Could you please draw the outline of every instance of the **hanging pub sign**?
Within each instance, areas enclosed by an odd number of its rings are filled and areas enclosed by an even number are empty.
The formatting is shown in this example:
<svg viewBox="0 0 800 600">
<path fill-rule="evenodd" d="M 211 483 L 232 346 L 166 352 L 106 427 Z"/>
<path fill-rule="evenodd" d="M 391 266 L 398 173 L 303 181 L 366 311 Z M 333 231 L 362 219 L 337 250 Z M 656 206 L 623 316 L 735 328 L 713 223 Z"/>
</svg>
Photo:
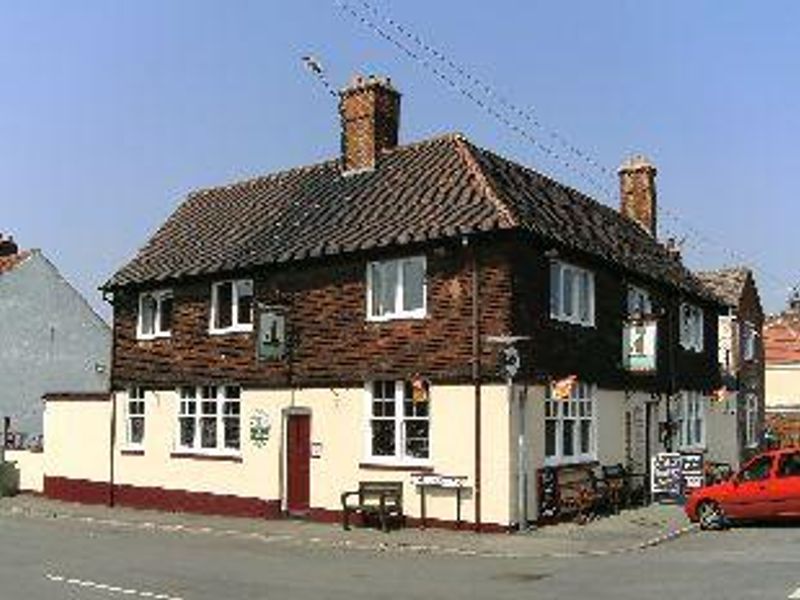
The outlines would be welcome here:
<svg viewBox="0 0 800 600">
<path fill-rule="evenodd" d="M 577 383 L 577 375 L 570 375 L 562 379 L 552 382 L 551 393 L 553 398 L 560 400 L 568 400 L 572 397 L 573 390 Z"/>
<path fill-rule="evenodd" d="M 263 310 L 259 314 L 257 338 L 257 356 L 259 361 L 281 360 L 286 356 L 286 327 L 284 310 L 282 308 L 268 307 Z"/>
<path fill-rule="evenodd" d="M 412 401 L 415 403 L 423 403 L 429 401 L 429 393 L 430 385 L 429 381 L 418 374 L 415 374 L 411 381 L 412 387 Z"/>
<path fill-rule="evenodd" d="M 657 325 L 657 320 L 641 320 L 631 321 L 625 324 L 623 332 L 623 365 L 626 370 L 637 372 L 648 372 L 656 370 Z"/>
</svg>

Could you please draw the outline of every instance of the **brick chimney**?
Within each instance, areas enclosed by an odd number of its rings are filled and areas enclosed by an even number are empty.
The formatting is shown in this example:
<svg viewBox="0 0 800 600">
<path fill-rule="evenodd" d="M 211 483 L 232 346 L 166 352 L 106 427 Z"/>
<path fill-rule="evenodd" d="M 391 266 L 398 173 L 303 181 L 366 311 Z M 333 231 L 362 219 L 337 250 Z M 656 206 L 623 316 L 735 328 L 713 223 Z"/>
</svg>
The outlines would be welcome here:
<svg viewBox="0 0 800 600">
<path fill-rule="evenodd" d="M 370 76 L 366 78 L 357 74 L 340 94 L 339 110 L 341 119 L 341 140 L 343 167 L 344 172 L 372 169 L 383 152 L 397 146 L 400 114 L 400 94 L 392 86 L 389 78 Z"/>
<path fill-rule="evenodd" d="M 657 170 L 648 159 L 641 155 L 636 155 L 623 162 L 618 171 L 620 182 L 620 212 L 637 223 L 648 232 L 651 236 L 656 237 L 657 229 L 657 205 L 655 181 Z"/>
<path fill-rule="evenodd" d="M 0 257 L 13 255 L 18 253 L 18 247 L 14 240 L 12 235 L 5 239 L 3 237 L 0 233 Z"/>
</svg>

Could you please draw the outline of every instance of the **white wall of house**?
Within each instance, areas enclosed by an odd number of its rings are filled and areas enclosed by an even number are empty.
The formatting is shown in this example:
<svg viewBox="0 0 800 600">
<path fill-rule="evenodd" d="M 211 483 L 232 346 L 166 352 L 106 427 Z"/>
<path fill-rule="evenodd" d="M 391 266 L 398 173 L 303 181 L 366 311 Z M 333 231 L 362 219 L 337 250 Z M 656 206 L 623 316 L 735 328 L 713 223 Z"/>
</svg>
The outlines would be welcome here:
<svg viewBox="0 0 800 600">
<path fill-rule="evenodd" d="M 13 430 L 34 434 L 42 431 L 42 396 L 48 392 L 76 391 L 83 392 L 100 392 L 108 389 L 110 364 L 111 333 L 109 327 L 89 306 L 83 298 L 39 251 L 34 250 L 24 262 L 0 276 L 0 393 L 0 416 L 11 416 Z"/>
<path fill-rule="evenodd" d="M 111 402 L 85 401 L 48 401 L 45 406 L 44 429 L 45 442 L 44 461 L 44 474 L 48 477 L 58 477 L 95 482 L 109 482 L 110 471 L 111 407 Z"/>
<path fill-rule="evenodd" d="M 772 363 L 765 366 L 765 403 L 767 411 L 793 410 L 800 411 L 800 363 Z"/>
<path fill-rule="evenodd" d="M 43 493 L 44 471 L 44 452 L 34 452 L 27 450 L 5 450 L 5 461 L 11 463 L 18 477 L 18 490 L 24 492 L 32 492 Z"/>
<path fill-rule="evenodd" d="M 310 504 L 312 509 L 340 510 L 340 493 L 357 489 L 359 481 L 401 481 L 404 485 L 404 511 L 411 517 L 420 517 L 420 495 L 411 480 L 411 471 L 370 468 L 364 465 L 370 462 L 365 455 L 366 404 L 364 388 L 266 390 L 242 389 L 241 400 L 242 439 L 240 461 L 210 460 L 200 455 L 192 457 L 178 451 L 176 444 L 179 397 L 175 390 L 149 391 L 145 393 L 145 433 L 142 453 L 126 452 L 126 393 L 116 393 L 118 446 L 115 455 L 115 484 L 225 494 L 271 501 L 285 499 L 285 416 L 289 409 L 306 409 L 311 414 L 311 441 L 319 450 L 319 458 L 312 458 L 310 468 Z M 438 474 L 467 476 L 467 490 L 462 499 L 462 519 L 474 521 L 474 388 L 470 386 L 433 386 L 430 391 L 430 467 Z M 506 386 L 482 386 L 482 522 L 508 524 L 511 519 L 509 500 L 511 471 L 508 437 L 510 419 Z M 427 517 L 451 521 L 456 519 L 456 499 L 454 490 L 433 490 L 427 494 Z M 248 424 L 256 411 L 267 414 L 271 425 L 270 438 L 264 446 L 258 447 L 249 438 Z M 105 456 L 100 444 L 93 444 L 91 453 Z"/>
<path fill-rule="evenodd" d="M 724 400 L 717 401 L 709 399 L 706 402 L 706 461 L 729 463 L 736 469 L 739 464 L 739 446 L 737 428 L 736 401 L 737 392 L 729 392 Z"/>
</svg>

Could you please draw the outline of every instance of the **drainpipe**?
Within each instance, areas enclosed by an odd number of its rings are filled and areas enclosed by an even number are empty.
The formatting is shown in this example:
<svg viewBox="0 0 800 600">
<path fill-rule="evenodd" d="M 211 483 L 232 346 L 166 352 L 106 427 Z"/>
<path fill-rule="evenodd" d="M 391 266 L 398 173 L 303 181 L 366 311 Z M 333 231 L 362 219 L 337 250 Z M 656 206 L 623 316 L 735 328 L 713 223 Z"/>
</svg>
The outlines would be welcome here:
<svg viewBox="0 0 800 600">
<path fill-rule="evenodd" d="M 116 400 L 113 391 L 113 376 L 115 364 L 116 347 L 115 338 L 115 323 L 112 315 L 111 344 L 111 352 L 109 374 L 109 382 L 108 391 L 111 404 L 110 431 L 109 456 L 109 481 L 108 506 L 113 507 L 115 503 L 114 493 L 115 481 L 115 465 L 114 454 L 116 442 Z M 113 295 L 109 295 L 106 290 L 102 290 L 103 299 L 111 305 L 113 313 L 114 303 L 114 299 Z"/>
<path fill-rule="evenodd" d="M 477 249 L 473 246 L 471 250 L 472 291 L 471 289 L 472 303 L 472 376 L 474 387 L 475 429 L 474 433 L 475 441 L 475 452 L 474 456 L 475 464 L 474 482 L 475 532 L 481 532 L 481 387 L 480 356 L 481 352 L 479 314 L 479 268 L 477 254 Z M 464 238 L 464 245 L 469 243 L 468 239 Z"/>
</svg>

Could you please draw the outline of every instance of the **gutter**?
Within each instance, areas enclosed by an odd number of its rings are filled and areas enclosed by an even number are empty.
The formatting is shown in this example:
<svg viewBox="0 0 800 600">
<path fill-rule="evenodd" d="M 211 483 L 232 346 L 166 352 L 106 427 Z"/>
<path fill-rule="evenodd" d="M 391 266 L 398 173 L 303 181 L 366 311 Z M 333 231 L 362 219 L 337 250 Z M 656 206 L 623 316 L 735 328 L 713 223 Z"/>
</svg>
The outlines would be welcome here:
<svg viewBox="0 0 800 600">
<path fill-rule="evenodd" d="M 470 249 L 472 278 L 471 284 L 472 308 L 472 376 L 474 387 L 474 417 L 475 421 L 474 428 L 475 445 L 474 454 L 475 465 L 474 480 L 475 532 L 481 532 L 481 387 L 481 380 L 480 357 L 481 353 L 479 311 L 480 304 L 479 299 L 480 288 L 479 283 L 479 268 L 477 254 L 477 250 L 474 246 Z M 468 238 L 464 238 L 464 244 L 469 244 Z"/>
</svg>

